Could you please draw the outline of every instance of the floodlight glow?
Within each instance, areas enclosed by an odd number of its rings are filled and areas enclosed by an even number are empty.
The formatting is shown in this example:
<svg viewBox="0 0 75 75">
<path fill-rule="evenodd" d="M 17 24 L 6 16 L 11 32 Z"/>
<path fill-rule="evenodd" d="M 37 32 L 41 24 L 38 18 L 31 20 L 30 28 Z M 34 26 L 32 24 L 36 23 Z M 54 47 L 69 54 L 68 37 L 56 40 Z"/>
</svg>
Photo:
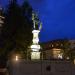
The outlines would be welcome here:
<svg viewBox="0 0 75 75">
<path fill-rule="evenodd" d="M 63 55 L 62 54 L 58 54 L 58 58 L 61 59 L 63 59 Z"/>
<path fill-rule="evenodd" d="M 41 31 L 39 30 L 33 30 L 32 33 L 39 33 Z"/>
<path fill-rule="evenodd" d="M 31 49 L 35 49 L 39 50 L 40 49 L 40 45 L 31 45 Z"/>
<path fill-rule="evenodd" d="M 66 59 L 70 59 L 68 56 Z"/>
<path fill-rule="evenodd" d="M 40 52 L 31 52 L 31 59 L 40 59 Z"/>
<path fill-rule="evenodd" d="M 17 55 L 16 56 L 16 61 L 20 60 L 19 59 Z"/>
<path fill-rule="evenodd" d="M 74 60 L 74 65 L 75 63 L 75 58 Z"/>
<path fill-rule="evenodd" d="M 32 39 L 33 43 L 37 43 L 38 45 L 39 40 L 38 35 L 40 31 L 38 30 L 34 30 L 32 31 L 33 35 L 33 41 Z"/>
<path fill-rule="evenodd" d="M 36 39 L 31 40 L 33 41 L 33 43 L 38 44 L 39 40 L 37 37 Z"/>
</svg>

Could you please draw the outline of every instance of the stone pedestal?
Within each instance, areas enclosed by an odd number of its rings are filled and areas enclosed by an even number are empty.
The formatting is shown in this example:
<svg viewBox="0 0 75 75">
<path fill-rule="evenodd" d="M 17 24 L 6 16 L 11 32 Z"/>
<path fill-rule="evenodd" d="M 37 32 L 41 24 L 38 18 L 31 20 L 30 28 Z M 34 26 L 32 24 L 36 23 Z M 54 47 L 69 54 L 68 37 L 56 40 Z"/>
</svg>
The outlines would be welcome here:
<svg viewBox="0 0 75 75">
<path fill-rule="evenodd" d="M 37 59 L 35 60 L 40 59 L 40 53 L 42 52 L 31 52 L 31 59 L 33 60 Z"/>
</svg>

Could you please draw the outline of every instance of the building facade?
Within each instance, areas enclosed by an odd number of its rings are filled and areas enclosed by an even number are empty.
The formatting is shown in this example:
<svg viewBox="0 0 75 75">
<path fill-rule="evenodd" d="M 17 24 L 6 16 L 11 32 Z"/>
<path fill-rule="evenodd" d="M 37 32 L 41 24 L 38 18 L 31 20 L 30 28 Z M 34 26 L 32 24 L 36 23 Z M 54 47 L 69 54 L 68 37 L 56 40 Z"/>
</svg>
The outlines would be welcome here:
<svg viewBox="0 0 75 75">
<path fill-rule="evenodd" d="M 72 56 L 72 52 L 74 56 L 75 43 L 75 40 L 68 40 L 62 39 L 64 40 L 56 40 L 44 43 L 43 43 L 42 47 L 43 59 L 70 59 Z"/>
</svg>

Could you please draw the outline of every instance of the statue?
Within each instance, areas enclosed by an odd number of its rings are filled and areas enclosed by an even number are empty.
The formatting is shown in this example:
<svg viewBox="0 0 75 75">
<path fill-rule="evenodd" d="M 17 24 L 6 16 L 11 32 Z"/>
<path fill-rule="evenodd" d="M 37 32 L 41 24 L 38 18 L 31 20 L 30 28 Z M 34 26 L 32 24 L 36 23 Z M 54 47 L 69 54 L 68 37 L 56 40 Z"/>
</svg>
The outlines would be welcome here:
<svg viewBox="0 0 75 75">
<path fill-rule="evenodd" d="M 39 34 L 42 27 L 42 24 L 39 20 L 37 14 L 36 15 L 33 11 L 32 15 L 33 27 L 33 28 L 32 32 L 33 36 L 31 48 L 31 52 L 32 50 L 31 55 L 31 59 L 40 59 L 40 52 L 41 54 L 40 49 L 41 48 L 39 44 Z"/>
<path fill-rule="evenodd" d="M 38 15 L 33 12 L 32 13 L 32 19 L 34 26 L 32 27 L 36 30 L 41 30 L 42 26 L 42 24 L 39 20 Z"/>
</svg>

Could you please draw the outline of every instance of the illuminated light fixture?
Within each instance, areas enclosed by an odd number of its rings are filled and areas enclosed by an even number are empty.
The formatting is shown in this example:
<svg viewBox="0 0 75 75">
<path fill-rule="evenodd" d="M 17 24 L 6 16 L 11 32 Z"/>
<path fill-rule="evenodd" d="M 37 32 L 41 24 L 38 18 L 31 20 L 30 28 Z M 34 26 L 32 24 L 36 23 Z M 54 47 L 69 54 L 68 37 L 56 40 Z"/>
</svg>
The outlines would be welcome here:
<svg viewBox="0 0 75 75">
<path fill-rule="evenodd" d="M 74 65 L 75 63 L 75 58 L 74 60 Z"/>
<path fill-rule="evenodd" d="M 63 59 L 63 54 L 61 53 L 62 54 L 58 54 L 58 59 Z"/>
<path fill-rule="evenodd" d="M 15 60 L 18 61 L 19 59 L 17 55 L 16 56 Z"/>
<path fill-rule="evenodd" d="M 65 59 L 69 60 L 71 58 L 68 57 Z"/>
</svg>

